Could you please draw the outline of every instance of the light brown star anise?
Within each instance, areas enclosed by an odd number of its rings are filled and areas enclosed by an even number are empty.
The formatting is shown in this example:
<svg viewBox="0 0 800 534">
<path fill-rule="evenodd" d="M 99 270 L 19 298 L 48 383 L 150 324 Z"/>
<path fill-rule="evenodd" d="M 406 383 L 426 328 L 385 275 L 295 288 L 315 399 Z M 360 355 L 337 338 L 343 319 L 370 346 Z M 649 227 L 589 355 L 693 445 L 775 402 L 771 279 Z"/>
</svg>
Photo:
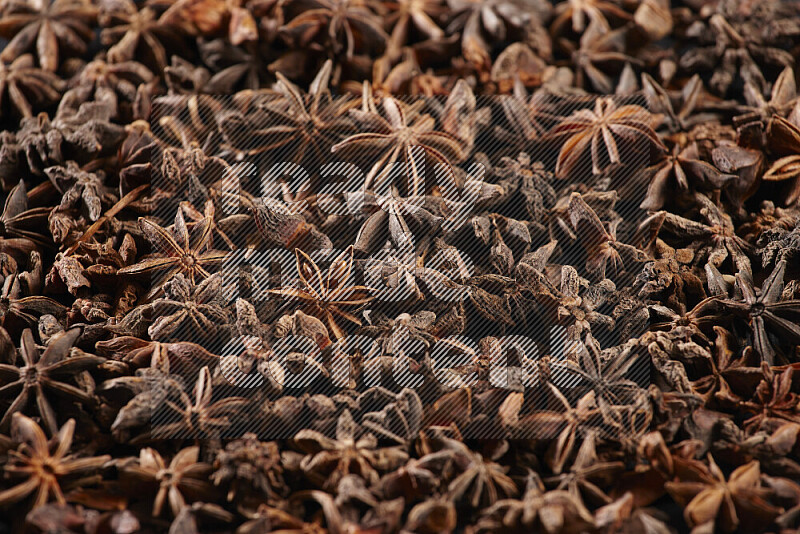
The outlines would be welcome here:
<svg viewBox="0 0 800 534">
<path fill-rule="evenodd" d="M 35 47 L 41 67 L 45 70 L 53 72 L 58 69 L 61 59 L 70 53 L 83 54 L 87 49 L 87 43 L 93 36 L 92 26 L 97 14 L 97 8 L 88 0 L 13 0 L 4 3 L 2 7 L 2 20 L 0 24 L 0 35 L 8 39 L 8 43 L 0 55 L 0 60 L 11 61 Z"/>
<path fill-rule="evenodd" d="M 271 290 L 268 292 L 302 302 L 307 313 L 323 321 L 337 339 L 343 338 L 345 334 L 339 324 L 342 319 L 360 326 L 361 322 L 357 317 L 342 308 L 363 305 L 374 299 L 369 294 L 370 288 L 359 285 L 352 285 L 353 271 L 353 247 L 351 246 L 332 261 L 325 277 L 315 261 L 300 249 L 295 249 L 296 263 L 298 278 L 296 286 Z"/>
<path fill-rule="evenodd" d="M 371 434 L 365 433 L 358 438 L 358 427 L 349 411 L 345 410 L 337 420 L 334 440 L 317 431 L 306 429 L 297 433 L 292 441 L 306 454 L 301 463 L 301 467 L 306 475 L 317 484 L 329 488 L 335 488 L 344 475 L 356 474 L 370 484 L 379 480 L 378 469 L 389 469 L 400 466 L 408 457 L 407 453 L 400 447 L 379 448 L 377 439 Z"/>
<path fill-rule="evenodd" d="M 69 453 L 72 444 L 76 420 L 71 419 L 48 441 L 42 429 L 31 419 L 21 414 L 15 414 L 12 423 L 12 438 L 21 445 L 15 450 L 9 451 L 9 461 L 4 467 L 5 472 L 12 479 L 25 479 L 15 486 L 0 492 L 0 505 L 6 505 L 17 502 L 37 492 L 32 506 L 39 507 L 53 500 L 61 504 L 67 504 L 63 490 L 89 484 L 98 481 L 100 477 L 85 477 L 88 473 L 99 469 L 112 458 L 108 455 L 95 457 L 79 458 Z M 83 478 L 76 479 L 76 475 L 82 475 Z"/>
<path fill-rule="evenodd" d="M 561 33 L 566 23 L 571 23 L 572 30 L 577 33 L 582 33 L 588 25 L 594 22 L 606 27 L 610 27 L 609 18 L 625 21 L 631 20 L 631 15 L 614 2 L 603 0 L 568 0 L 557 5 L 555 9 L 555 16 L 550 28 L 552 35 Z"/>
<path fill-rule="evenodd" d="M 55 434 L 58 430 L 56 412 L 51 403 L 53 393 L 73 402 L 88 403 L 92 401 L 94 395 L 68 382 L 70 378 L 83 371 L 95 368 L 105 360 L 100 357 L 88 354 L 70 355 L 70 349 L 82 332 L 79 327 L 54 335 L 43 354 L 37 346 L 29 328 L 22 332 L 20 352 L 23 362 L 21 367 L 0 363 L 0 377 L 2 381 L 1 396 L 16 395 L 15 399 L 7 409 L 0 424 L 0 428 L 5 427 L 11 420 L 13 414 L 22 411 L 35 399 L 35 404 L 48 432 Z"/>
<path fill-rule="evenodd" d="M 761 486 L 759 462 L 755 460 L 735 469 L 727 479 L 710 454 L 707 467 L 701 462 L 691 462 L 678 481 L 666 483 L 666 488 L 670 495 L 684 507 L 684 518 L 691 527 L 706 527 L 714 531 L 714 525 L 718 526 L 722 532 L 730 533 L 740 529 L 751 532 L 771 523 L 781 511 L 763 498 L 770 492 Z"/>
<path fill-rule="evenodd" d="M 618 105 L 611 97 L 601 97 L 596 100 L 593 109 L 581 109 L 574 112 L 549 132 L 546 138 L 563 142 L 556 164 L 556 177 L 567 178 L 587 156 L 591 158 L 592 172 L 599 175 L 606 166 L 624 163 L 623 158 L 642 157 L 642 152 L 648 153 L 651 148 L 662 151 L 667 150 L 651 126 L 652 117 L 646 109 L 636 105 Z"/>
<path fill-rule="evenodd" d="M 157 485 L 158 489 L 153 503 L 152 514 L 155 518 L 162 514 L 166 506 L 169 506 L 173 516 L 177 516 L 187 505 L 187 501 L 205 500 L 213 499 L 215 491 L 209 481 L 209 477 L 213 469 L 209 464 L 199 461 L 199 447 L 193 446 L 178 451 L 168 465 L 159 452 L 147 447 L 140 451 L 139 457 L 120 462 L 120 476 L 123 481 L 127 480 L 128 484 L 123 483 L 123 487 L 134 489 L 139 485 Z"/>
</svg>

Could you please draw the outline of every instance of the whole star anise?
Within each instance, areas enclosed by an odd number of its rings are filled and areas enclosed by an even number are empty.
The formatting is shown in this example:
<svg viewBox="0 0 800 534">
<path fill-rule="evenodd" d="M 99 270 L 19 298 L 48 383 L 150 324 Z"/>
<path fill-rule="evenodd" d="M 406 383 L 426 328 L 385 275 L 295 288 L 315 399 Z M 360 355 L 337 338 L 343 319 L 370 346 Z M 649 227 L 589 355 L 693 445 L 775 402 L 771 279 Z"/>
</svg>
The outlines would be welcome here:
<svg viewBox="0 0 800 534">
<path fill-rule="evenodd" d="M 652 148 L 662 151 L 667 150 L 651 126 L 651 115 L 642 107 L 635 105 L 619 105 L 612 98 L 602 97 L 596 100 L 593 109 L 580 109 L 565 119 L 548 133 L 547 138 L 562 142 L 556 166 L 556 175 L 560 178 L 568 178 L 585 157 L 590 156 L 593 174 L 600 174 L 606 166 L 623 163 L 623 154 L 627 159 Z M 621 153 L 620 144 L 628 149 Z M 605 151 L 601 153 L 601 145 Z"/>
<path fill-rule="evenodd" d="M 373 297 L 369 296 L 369 288 L 352 284 L 353 272 L 353 247 L 351 246 L 331 262 L 331 264 L 325 277 L 315 261 L 303 251 L 295 248 L 296 265 L 298 277 L 296 286 L 271 290 L 270 293 L 298 301 L 303 304 L 307 312 L 323 321 L 338 340 L 346 335 L 338 323 L 343 319 L 361 326 L 361 321 L 354 315 L 342 308 L 362 305 L 371 301 Z"/>
<path fill-rule="evenodd" d="M 76 420 L 70 419 L 55 434 L 49 442 L 43 431 L 33 420 L 20 414 L 15 414 L 12 423 L 12 437 L 21 445 L 15 450 L 9 451 L 9 462 L 4 466 L 6 474 L 15 479 L 25 479 L 15 486 L 0 492 L 0 505 L 15 503 L 37 492 L 32 506 L 39 507 L 52 500 L 62 504 L 66 503 L 63 489 L 87 484 L 92 480 L 87 474 L 100 468 L 112 458 L 108 455 L 104 456 L 81 458 L 69 454 L 72 444 Z M 84 476 L 80 480 L 76 480 L 76 475 Z"/>
<path fill-rule="evenodd" d="M 40 65 L 45 70 L 53 72 L 57 70 L 63 57 L 71 53 L 82 54 L 87 50 L 87 43 L 93 36 L 92 23 L 96 20 L 97 9 L 92 3 L 85 0 L 14 0 L 4 3 L 2 10 L 2 23 L 0 23 L 0 35 L 10 40 L 0 55 L 0 60 L 12 61 L 35 46 Z"/>
<path fill-rule="evenodd" d="M 93 400 L 93 394 L 70 383 L 69 379 L 78 373 L 95 368 L 105 360 L 101 357 L 85 354 L 70 356 L 70 349 L 82 332 L 79 327 L 55 335 L 43 353 L 38 348 L 30 330 L 26 329 L 22 334 L 20 352 L 23 362 L 21 367 L 0 363 L 0 377 L 3 385 L 0 391 L 1 396 L 16 395 L 15 399 L 7 409 L 0 424 L 4 428 L 11 420 L 13 414 L 22 411 L 35 399 L 35 403 L 48 431 L 54 435 L 58 430 L 56 412 L 51 403 L 51 395 L 55 393 L 71 401 L 86 404 Z"/>
</svg>

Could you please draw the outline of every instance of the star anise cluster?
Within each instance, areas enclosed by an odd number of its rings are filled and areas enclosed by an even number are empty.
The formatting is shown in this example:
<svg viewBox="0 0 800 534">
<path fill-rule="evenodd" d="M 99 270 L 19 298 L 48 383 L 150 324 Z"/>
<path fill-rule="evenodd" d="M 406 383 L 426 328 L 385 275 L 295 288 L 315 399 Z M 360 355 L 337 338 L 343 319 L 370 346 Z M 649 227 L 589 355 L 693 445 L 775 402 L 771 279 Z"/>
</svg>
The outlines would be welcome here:
<svg viewBox="0 0 800 534">
<path fill-rule="evenodd" d="M 800 529 L 800 212 L 800 3 L 781 0 L 0 0 L 0 400 L 0 532 L 113 532 L 474 533 L 793 532 Z"/>
</svg>

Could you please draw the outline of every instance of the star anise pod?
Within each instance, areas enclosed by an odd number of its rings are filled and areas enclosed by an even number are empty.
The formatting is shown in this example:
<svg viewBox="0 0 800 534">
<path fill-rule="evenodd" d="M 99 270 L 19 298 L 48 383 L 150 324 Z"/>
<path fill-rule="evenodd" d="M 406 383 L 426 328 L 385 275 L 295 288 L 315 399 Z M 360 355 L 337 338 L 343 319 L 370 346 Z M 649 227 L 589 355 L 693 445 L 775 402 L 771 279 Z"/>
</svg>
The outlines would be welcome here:
<svg viewBox="0 0 800 534">
<path fill-rule="evenodd" d="M 317 431 L 306 429 L 297 433 L 292 441 L 306 454 L 301 463 L 301 468 L 307 476 L 321 486 L 334 488 L 344 475 L 353 474 L 357 475 L 369 483 L 378 482 L 378 469 L 390 469 L 398 466 L 409 457 L 400 447 L 379 448 L 377 439 L 371 434 L 365 433 L 359 437 L 359 427 L 354 421 L 348 409 L 338 417 L 334 440 Z"/>
<path fill-rule="evenodd" d="M 611 503 L 612 499 L 602 488 L 607 488 L 610 484 L 625 468 L 625 463 L 618 461 L 603 461 L 597 452 L 596 447 L 597 437 L 596 433 L 589 433 L 581 445 L 569 471 L 555 477 L 547 478 L 543 481 L 557 490 L 566 490 L 579 502 L 594 505 L 606 505 Z"/>
<path fill-rule="evenodd" d="M 8 116 L 6 100 L 14 113 L 25 118 L 33 116 L 34 106 L 50 104 L 58 100 L 64 83 L 59 77 L 52 73 L 34 66 L 33 56 L 26 54 L 14 58 L 11 62 L 0 61 L 0 117 Z"/>
<path fill-rule="evenodd" d="M 446 29 L 450 35 L 460 31 L 463 57 L 487 75 L 491 60 L 491 44 L 508 41 L 514 39 L 516 35 L 520 33 L 528 20 L 532 15 L 520 4 L 507 0 L 491 0 L 487 3 L 476 0 L 448 0 L 448 4 L 453 12 L 452 18 Z"/>
<path fill-rule="evenodd" d="M 408 105 L 392 97 L 385 97 L 381 103 L 383 115 L 378 110 L 366 88 L 362 109 L 349 110 L 351 117 L 365 132 L 352 135 L 332 147 L 332 152 L 347 151 L 363 151 L 376 154 L 377 159 L 368 172 L 364 186 L 367 190 L 374 185 L 382 188 L 396 161 L 405 162 L 410 188 L 408 195 L 424 194 L 422 187 L 426 182 L 425 177 L 434 170 L 452 177 L 453 165 L 461 161 L 467 156 L 464 141 L 451 133 L 435 130 L 436 122 L 433 116 L 419 111 L 424 102 L 419 100 L 414 104 Z M 455 105 L 455 101 L 449 98 L 446 107 Z"/>
<path fill-rule="evenodd" d="M 762 93 L 766 93 L 768 85 L 759 63 L 787 67 L 793 64 L 792 54 L 785 50 L 763 44 L 759 36 L 749 32 L 740 34 L 722 14 L 717 13 L 712 15 L 707 24 L 698 21 L 689 31 L 692 36 L 698 37 L 707 42 L 713 39 L 714 45 L 695 47 L 688 50 L 681 56 L 679 63 L 681 68 L 689 71 L 714 70 L 708 85 L 718 94 L 724 96 L 737 78 L 752 82 L 756 89 Z"/>
<path fill-rule="evenodd" d="M 212 219 L 206 218 L 195 226 L 190 234 L 181 210 L 178 210 L 175 218 L 174 231 L 170 231 L 145 218 L 139 218 L 139 225 L 146 238 L 157 250 L 159 255 L 143 260 L 136 264 L 121 269 L 117 272 L 122 275 L 134 275 L 149 274 L 161 272 L 161 279 L 168 280 L 177 273 L 183 273 L 194 284 L 197 278 L 208 278 L 210 274 L 207 269 L 220 263 L 225 259 L 227 253 L 210 249 L 208 245 L 211 238 Z"/>
<path fill-rule="evenodd" d="M 229 94 L 234 93 L 236 89 L 246 89 L 257 90 L 266 85 L 274 79 L 265 67 L 270 63 L 274 53 L 272 48 L 261 43 L 251 42 L 245 43 L 241 46 L 236 46 L 223 39 L 214 39 L 209 41 L 203 40 L 198 40 L 198 47 L 204 63 L 215 73 L 210 84 L 219 93 Z"/>
<path fill-rule="evenodd" d="M 343 53 L 348 60 L 352 59 L 356 51 L 363 52 L 369 47 L 380 51 L 385 45 L 388 38 L 382 26 L 380 18 L 371 10 L 370 3 L 363 0 L 311 0 L 311 9 L 306 9 L 286 23 L 280 30 L 292 44 L 301 47 L 308 47 L 312 46 L 325 47 L 337 54 Z"/>
<path fill-rule="evenodd" d="M 798 314 L 800 314 L 800 300 L 783 300 L 782 295 L 786 265 L 786 260 L 780 260 L 770 275 L 764 282 L 758 292 L 755 288 L 750 275 L 740 273 L 736 275 L 736 287 L 741 295 L 734 299 L 726 298 L 720 299 L 719 303 L 727 310 L 747 320 L 752 331 L 753 347 L 763 360 L 773 366 L 778 354 L 770 335 L 772 332 L 778 338 L 800 342 L 800 328 L 796 323 Z"/>
<path fill-rule="evenodd" d="M 210 276 L 194 287 L 182 274 L 178 273 L 164 284 L 165 297 L 155 300 L 152 304 L 155 320 L 148 330 L 150 336 L 154 341 L 201 340 L 209 341 L 224 339 L 230 320 L 228 312 L 221 306 L 220 291 L 223 281 L 221 275 L 217 274 Z"/>
<path fill-rule="evenodd" d="M 167 47 L 177 41 L 175 27 L 161 21 L 156 10 L 147 6 L 140 8 L 131 0 L 113 0 L 104 5 L 99 15 L 99 20 L 102 27 L 101 38 L 102 43 L 109 47 L 107 52 L 108 60 L 114 63 L 130 61 L 136 58 L 144 58 L 144 63 L 155 67 L 160 70 L 168 65 Z"/>
<path fill-rule="evenodd" d="M 525 493 L 521 500 L 513 499 L 504 499 L 481 511 L 481 515 L 473 529 L 469 531 L 478 534 L 502 532 L 523 532 L 538 531 L 554 534 L 585 531 L 594 527 L 594 520 L 590 512 L 579 499 L 564 490 L 545 491 L 545 486 L 535 473 L 531 473 L 527 476 Z"/>
<path fill-rule="evenodd" d="M 619 424 L 620 411 L 631 405 L 644 394 L 644 390 L 635 381 L 628 377 L 630 370 L 638 360 L 635 353 L 626 352 L 610 357 L 604 356 L 596 339 L 587 334 L 585 340 L 581 345 L 575 360 L 569 359 L 564 365 L 554 364 L 554 369 L 563 369 L 569 373 L 578 376 L 580 380 L 578 391 L 593 391 L 595 400 L 605 423 L 611 425 Z"/>
<path fill-rule="evenodd" d="M 513 480 L 506 473 L 507 469 L 494 461 L 503 455 L 509 449 L 506 441 L 505 446 L 498 447 L 487 456 L 471 450 L 462 443 L 452 440 L 448 440 L 445 447 L 454 449 L 453 462 L 454 466 L 462 472 L 449 482 L 446 494 L 457 502 L 463 502 L 473 508 L 477 509 L 495 504 L 499 499 L 513 497 L 519 492 Z"/>
<path fill-rule="evenodd" d="M 674 499 L 684 506 L 684 518 L 691 527 L 707 527 L 713 530 L 717 524 L 722 532 L 733 532 L 740 528 L 747 531 L 761 530 L 778 516 L 780 510 L 763 499 L 769 491 L 761 486 L 759 462 L 755 460 L 739 467 L 733 471 L 727 479 L 710 454 L 708 460 L 708 467 L 699 462 L 692 462 L 678 481 L 666 483 L 666 489 Z"/>
<path fill-rule="evenodd" d="M 580 41 L 580 45 L 576 51 L 570 42 L 566 47 L 572 56 L 572 60 L 575 65 L 577 87 L 585 87 L 585 78 L 598 93 L 611 94 L 615 86 L 611 77 L 606 73 L 609 69 L 608 65 L 642 65 L 641 61 L 624 53 L 626 32 L 623 28 L 611 30 L 599 23 L 593 21 L 582 35 Z M 631 78 L 635 83 L 635 77 Z"/>
<path fill-rule="evenodd" d="M 329 60 L 323 65 L 310 85 L 308 93 L 304 92 L 280 73 L 275 74 L 278 79 L 273 93 L 256 100 L 256 112 L 245 115 L 235 112 L 221 116 L 218 120 L 228 147 L 238 154 L 251 155 L 274 152 L 292 154 L 292 161 L 298 163 L 305 162 L 307 157 L 319 159 L 327 158 L 331 148 L 340 137 L 355 130 L 345 115 L 347 98 L 332 96 L 329 86 L 333 63 Z M 243 121 L 254 124 L 254 135 L 240 136 Z"/>
<path fill-rule="evenodd" d="M 555 9 L 555 17 L 550 27 L 551 34 L 560 34 L 565 26 L 570 23 L 573 31 L 580 34 L 584 32 L 588 24 L 594 23 L 610 28 L 609 19 L 625 22 L 631 20 L 631 15 L 619 6 L 616 2 L 603 0 L 569 0 L 557 5 Z"/>
<path fill-rule="evenodd" d="M 568 460 L 577 447 L 580 439 L 588 432 L 596 431 L 600 422 L 600 414 L 593 390 L 581 397 L 573 407 L 561 391 L 551 382 L 546 383 L 549 392 L 557 404 L 554 409 L 540 410 L 520 418 L 517 430 L 520 436 L 525 435 L 536 436 L 547 439 L 550 443 L 544 459 L 554 474 L 559 474 L 564 470 Z"/>
<path fill-rule="evenodd" d="M 653 210 L 661 209 L 669 196 L 674 196 L 676 191 L 686 192 L 692 189 L 711 190 L 720 189 L 729 181 L 737 178 L 732 175 L 724 174 L 711 164 L 701 160 L 698 151 L 696 143 L 692 143 L 686 146 L 674 145 L 671 153 L 669 153 L 659 162 L 646 170 L 651 176 L 645 199 L 640 206 L 642 209 Z"/>
<path fill-rule="evenodd" d="M 145 489 L 153 485 L 158 488 L 153 502 L 152 513 L 154 517 L 160 516 L 168 505 L 173 516 L 177 516 L 187 506 L 187 501 L 205 500 L 213 498 L 215 491 L 208 478 L 213 469 L 209 464 L 199 461 L 199 447 L 194 446 L 179 450 L 168 464 L 158 452 L 150 448 L 145 448 L 140 451 L 139 457 L 121 461 L 119 467 L 121 473 L 120 477 L 128 482 L 127 487 L 132 489 L 143 485 Z"/>
<path fill-rule="evenodd" d="M 48 431 L 54 435 L 58 430 L 56 412 L 51 403 L 54 394 L 71 401 L 86 404 L 92 402 L 93 394 L 70 383 L 69 379 L 78 373 L 95 368 L 105 360 L 100 357 L 82 353 L 70 356 L 70 349 L 81 333 L 81 328 L 74 328 L 54 336 L 43 353 L 37 347 L 30 330 L 26 329 L 22 334 L 20 352 L 23 362 L 21 367 L 0 363 L 0 373 L 3 385 L 0 392 L 3 396 L 16 395 L 15 399 L 5 412 L 0 427 L 5 427 L 10 421 L 13 414 L 24 409 L 35 399 L 39 414 L 42 418 Z"/>
<path fill-rule="evenodd" d="M 14 479 L 25 479 L 13 487 L 0 492 L 0 504 L 5 505 L 17 502 L 37 492 L 32 506 L 39 507 L 53 500 L 61 504 L 66 504 L 64 490 L 91 484 L 100 478 L 86 477 L 88 473 L 98 470 L 112 458 L 108 455 L 104 456 L 82 458 L 69 454 L 74 436 L 75 420 L 71 419 L 53 433 L 52 439 L 48 441 L 42 429 L 31 419 L 21 414 L 15 414 L 12 423 L 12 434 L 14 441 L 20 444 L 16 450 L 9 451 L 9 462 L 4 466 L 6 475 Z M 83 476 L 78 480 L 77 475 Z"/>
<path fill-rule="evenodd" d="M 92 25 L 96 18 L 97 10 L 93 4 L 85 0 L 14 0 L 5 3 L 2 10 L 3 19 L 0 25 L 0 35 L 10 40 L 0 55 L 0 60 L 12 61 L 35 46 L 41 68 L 52 72 L 57 71 L 63 57 L 73 53 L 79 55 L 85 53 L 87 46 L 93 35 Z"/>
<path fill-rule="evenodd" d="M 768 144 L 771 152 L 780 158 L 774 161 L 761 179 L 771 182 L 786 182 L 785 193 L 781 196 L 783 206 L 792 206 L 800 196 L 800 146 L 800 126 L 792 121 L 776 115 L 770 120 L 767 132 Z"/>
<path fill-rule="evenodd" d="M 286 488 L 283 478 L 283 468 L 281 464 L 280 451 L 276 442 L 260 442 L 255 434 L 248 433 L 241 438 L 230 442 L 222 449 L 217 452 L 214 464 L 215 471 L 211 477 L 215 485 L 229 487 L 227 498 L 230 501 L 246 498 L 253 489 L 260 495 L 272 497 L 285 493 Z"/>
<path fill-rule="evenodd" d="M 738 271 L 745 273 L 752 273 L 750 261 L 746 254 L 750 249 L 749 244 L 736 234 L 732 218 L 705 195 L 695 191 L 694 198 L 699 207 L 699 214 L 705 222 L 698 221 L 666 212 L 663 224 L 663 229 L 674 235 L 680 242 L 689 242 L 690 248 L 696 250 L 695 261 L 701 264 L 709 262 L 718 268 L 729 258 Z"/>
<path fill-rule="evenodd" d="M 600 174 L 606 166 L 624 163 L 623 154 L 627 159 L 643 152 L 648 153 L 652 148 L 666 152 L 665 147 L 651 126 L 652 117 L 646 109 L 636 105 L 618 105 L 611 97 L 600 97 L 595 102 L 593 109 L 581 109 L 572 113 L 548 133 L 547 138 L 559 141 L 563 140 L 556 165 L 556 175 L 560 178 L 567 178 L 576 169 L 587 156 L 591 157 L 593 174 Z M 620 151 L 620 145 L 628 150 Z M 601 154 L 601 144 L 605 152 Z"/>
<path fill-rule="evenodd" d="M 15 274 L 9 276 L 4 280 L 0 294 L 0 325 L 10 328 L 18 322 L 25 326 L 32 326 L 37 321 L 37 315 L 50 314 L 64 318 L 65 307 L 51 298 L 35 294 L 23 296 L 21 279 L 24 283 L 24 276 Z M 34 289 L 33 293 L 38 292 Z"/>
<path fill-rule="evenodd" d="M 361 321 L 354 315 L 342 308 L 362 305 L 371 301 L 373 297 L 369 296 L 369 288 L 359 285 L 352 285 L 353 271 L 353 247 L 351 246 L 332 261 L 325 277 L 314 260 L 303 251 L 295 249 L 296 264 L 298 279 L 296 287 L 292 287 L 269 290 L 271 294 L 279 295 L 301 302 L 308 313 L 322 320 L 337 339 L 343 338 L 345 334 L 339 324 L 342 319 L 360 325 Z"/>
<path fill-rule="evenodd" d="M 632 263 L 647 260 L 647 253 L 631 245 L 620 242 L 617 238 L 617 226 L 621 220 L 617 219 L 608 224 L 608 230 L 600 220 L 597 214 L 582 197 L 579 193 L 572 193 L 569 204 L 569 214 L 572 224 L 578 235 L 582 236 L 581 242 L 587 254 L 586 269 L 590 272 L 598 272 L 601 279 L 606 278 L 606 273 L 609 265 L 616 274 L 626 268 L 630 271 Z"/>
<path fill-rule="evenodd" d="M 79 103 L 91 101 L 103 102 L 109 106 L 113 117 L 124 119 L 133 117 L 136 101 L 139 95 L 139 87 L 151 83 L 154 78 L 153 73 L 142 64 L 136 61 L 127 61 L 116 63 L 110 63 L 102 59 L 95 59 L 84 66 L 69 82 L 69 91 L 65 94 L 64 99 Z"/>
<path fill-rule="evenodd" d="M 165 413 L 161 415 L 158 422 L 153 421 L 152 435 L 171 439 L 191 437 L 198 439 L 205 439 L 216 438 L 228 428 L 232 427 L 232 420 L 242 408 L 248 403 L 249 399 L 241 397 L 226 397 L 214 402 L 210 371 L 208 367 L 204 367 L 200 370 L 194 389 L 194 400 L 182 390 L 179 401 L 175 402 L 169 400 L 165 402 Z"/>
<path fill-rule="evenodd" d="M 97 173 L 89 172 L 79 167 L 75 161 L 68 161 L 66 166 L 47 167 L 44 172 L 62 195 L 62 199 L 57 209 L 63 211 L 73 208 L 81 201 L 88 213 L 89 220 L 93 222 L 100 217 L 102 210 L 102 200 L 108 202 L 113 199 L 105 190 L 105 173 L 101 171 Z"/>
<path fill-rule="evenodd" d="M 767 363 L 762 363 L 762 372 L 763 378 L 756 388 L 753 398 L 740 404 L 745 411 L 754 414 L 744 422 L 744 428 L 751 433 L 757 430 L 775 428 L 779 424 L 785 421 L 800 424 L 800 412 L 797 407 L 800 396 L 792 391 L 794 368 L 787 367 L 781 371 L 770 368 Z"/>
<path fill-rule="evenodd" d="M 747 354 L 739 356 L 734 343 L 734 338 L 731 333 L 719 326 L 713 326 L 716 335 L 713 351 L 708 353 L 698 352 L 707 359 L 707 364 L 711 370 L 692 382 L 692 390 L 707 402 L 713 399 L 724 405 L 734 406 L 741 402 L 738 392 L 745 391 L 750 387 L 750 378 L 757 373 L 757 369 L 747 366 L 748 361 Z"/>
</svg>

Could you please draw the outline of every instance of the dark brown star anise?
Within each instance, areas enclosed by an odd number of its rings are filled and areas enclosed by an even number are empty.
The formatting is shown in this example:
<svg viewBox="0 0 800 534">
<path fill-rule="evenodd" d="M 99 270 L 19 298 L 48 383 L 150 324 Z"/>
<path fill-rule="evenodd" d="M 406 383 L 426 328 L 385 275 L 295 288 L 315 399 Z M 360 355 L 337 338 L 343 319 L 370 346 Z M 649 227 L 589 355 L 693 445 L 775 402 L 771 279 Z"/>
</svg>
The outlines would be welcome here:
<svg viewBox="0 0 800 534">
<path fill-rule="evenodd" d="M 71 401 L 85 404 L 92 402 L 93 394 L 70 383 L 70 379 L 80 372 L 95 368 L 103 362 L 104 358 L 82 353 L 70 356 L 70 350 L 82 331 L 79 327 L 54 335 L 43 354 L 36 345 L 31 331 L 27 329 L 22 333 L 20 352 L 23 362 L 21 367 L 0 363 L 0 375 L 3 384 L 0 392 L 2 396 L 16 395 L 15 399 L 5 412 L 0 427 L 5 427 L 11 420 L 13 414 L 22 411 L 35 399 L 35 404 L 48 432 L 55 434 L 58 430 L 56 412 L 51 403 L 54 394 Z"/>
<path fill-rule="evenodd" d="M 156 248 L 158 255 L 119 270 L 119 275 L 138 275 L 159 273 L 163 280 L 169 280 L 174 274 L 182 273 L 194 284 L 197 278 L 207 278 L 211 275 L 207 269 L 220 264 L 226 257 L 228 253 L 210 248 L 211 232 L 213 220 L 207 217 L 193 228 L 191 235 L 184 219 L 182 210 L 178 210 L 175 218 L 174 231 L 169 231 L 147 218 L 139 218 L 139 225 L 146 238 Z"/>
<path fill-rule="evenodd" d="M 325 277 L 315 261 L 301 250 L 295 249 L 298 282 L 296 286 L 271 290 L 270 293 L 299 301 L 303 304 L 307 312 L 323 321 L 337 339 L 341 339 L 345 334 L 339 324 L 342 319 L 360 325 L 361 321 L 353 314 L 343 309 L 344 307 L 359 306 L 369 302 L 374 298 L 369 295 L 369 288 L 359 285 L 353 285 L 353 247 L 351 246 L 332 261 Z"/>
<path fill-rule="evenodd" d="M 753 347 L 763 360 L 769 364 L 774 365 L 778 354 L 769 333 L 776 335 L 778 339 L 800 342 L 800 328 L 797 324 L 797 319 L 800 314 L 800 300 L 783 300 L 784 275 L 787 265 L 785 260 L 780 260 L 770 275 L 764 282 L 758 292 L 754 287 L 751 278 L 746 274 L 736 274 L 736 286 L 741 295 L 735 299 L 724 298 L 718 301 L 727 310 L 747 320 L 752 331 L 752 339 Z"/>
<path fill-rule="evenodd" d="M 34 113 L 34 105 L 46 105 L 58 100 L 65 83 L 54 74 L 48 71 L 35 67 L 33 58 L 29 53 L 14 58 L 11 62 L 0 61 L 0 117 L 6 117 L 10 113 L 6 110 L 7 100 L 13 114 L 24 117 L 32 117 Z"/>
<path fill-rule="evenodd" d="M 4 3 L 2 7 L 2 21 L 0 25 L 0 35 L 10 40 L 0 55 L 0 60 L 11 61 L 35 47 L 41 67 L 45 70 L 55 72 L 61 64 L 61 59 L 73 53 L 82 54 L 86 51 L 88 42 L 93 36 L 92 25 L 96 18 L 97 9 L 91 2 L 84 0 L 15 0 Z"/>
</svg>

